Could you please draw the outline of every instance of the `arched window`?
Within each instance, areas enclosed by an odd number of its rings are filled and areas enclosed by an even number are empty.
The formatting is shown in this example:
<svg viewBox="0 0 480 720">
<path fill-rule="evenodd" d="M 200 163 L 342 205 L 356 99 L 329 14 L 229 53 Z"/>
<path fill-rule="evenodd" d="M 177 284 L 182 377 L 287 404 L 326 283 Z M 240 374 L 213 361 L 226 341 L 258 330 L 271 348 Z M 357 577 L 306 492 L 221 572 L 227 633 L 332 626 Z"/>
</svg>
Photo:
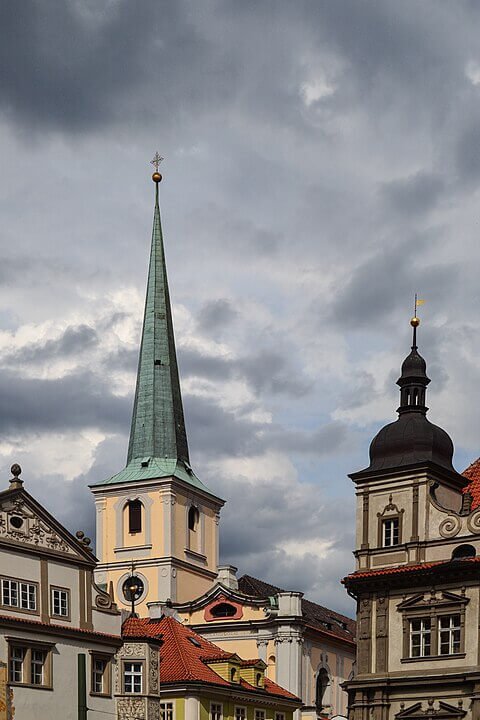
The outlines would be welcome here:
<svg viewBox="0 0 480 720">
<path fill-rule="evenodd" d="M 199 519 L 199 512 L 197 508 L 191 505 L 188 512 L 188 527 L 189 531 L 196 531 L 198 525 Z"/>
<path fill-rule="evenodd" d="M 330 680 L 328 672 L 325 668 L 321 668 L 318 673 L 316 687 L 316 704 L 317 710 L 322 710 L 327 704 L 327 690 L 330 684 Z"/>
<path fill-rule="evenodd" d="M 261 673 L 257 673 L 256 676 L 256 683 L 257 687 L 261 687 L 262 681 L 262 675 Z"/>
<path fill-rule="evenodd" d="M 211 609 L 211 615 L 216 618 L 231 617 L 236 616 L 237 610 L 233 605 L 223 602 L 225 603 L 220 603 Z"/>
<path fill-rule="evenodd" d="M 230 671 L 230 681 L 232 682 L 236 682 L 236 678 L 237 672 L 235 668 L 231 668 Z"/>
<path fill-rule="evenodd" d="M 454 549 L 452 553 L 452 560 L 460 560 L 468 558 L 472 558 L 476 556 L 476 551 L 475 547 L 469 544 L 463 544 Z"/>
<path fill-rule="evenodd" d="M 138 500 L 132 500 L 128 502 L 128 511 L 129 533 L 138 533 L 142 531 L 142 503 Z"/>
</svg>

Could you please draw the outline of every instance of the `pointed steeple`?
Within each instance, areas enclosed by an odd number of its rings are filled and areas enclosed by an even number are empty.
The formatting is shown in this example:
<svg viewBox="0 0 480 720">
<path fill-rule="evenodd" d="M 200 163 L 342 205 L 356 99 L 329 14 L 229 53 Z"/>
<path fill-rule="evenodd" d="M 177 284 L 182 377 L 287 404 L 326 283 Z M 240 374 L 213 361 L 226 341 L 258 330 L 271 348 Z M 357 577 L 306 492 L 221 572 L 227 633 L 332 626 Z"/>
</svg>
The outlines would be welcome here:
<svg viewBox="0 0 480 720">
<path fill-rule="evenodd" d="M 93 484 L 102 485 L 141 481 L 158 478 L 175 477 L 208 493 L 208 489 L 196 476 L 190 466 L 189 455 L 176 353 L 159 205 L 159 183 L 163 179 L 157 168 L 161 159 L 157 152 L 153 162 L 156 168 L 152 176 L 155 186 L 155 205 L 146 298 L 134 404 L 126 467 L 108 480 Z"/>
<path fill-rule="evenodd" d="M 154 173 L 155 204 L 148 280 L 135 397 L 128 452 L 127 465 L 134 459 L 152 458 L 175 459 L 189 466 L 189 456 L 176 354 L 171 307 L 167 276 L 159 204 L 159 191 L 160 173 Z"/>
</svg>

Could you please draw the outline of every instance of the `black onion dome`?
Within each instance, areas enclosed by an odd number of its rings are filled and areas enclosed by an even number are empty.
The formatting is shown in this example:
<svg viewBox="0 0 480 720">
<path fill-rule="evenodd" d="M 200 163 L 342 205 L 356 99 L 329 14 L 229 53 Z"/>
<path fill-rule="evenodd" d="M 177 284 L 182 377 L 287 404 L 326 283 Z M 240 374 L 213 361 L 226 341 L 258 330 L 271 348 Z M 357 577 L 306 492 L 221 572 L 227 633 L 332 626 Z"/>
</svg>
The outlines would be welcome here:
<svg viewBox="0 0 480 720">
<path fill-rule="evenodd" d="M 401 375 L 397 383 L 400 388 L 400 405 L 397 411 L 399 415 L 398 419 L 382 428 L 370 444 L 370 462 L 369 471 L 396 468 L 426 462 L 430 462 L 454 472 L 452 461 L 454 449 L 452 441 L 447 433 L 427 420 L 426 390 L 430 380 L 426 373 L 426 362 L 418 352 L 416 341 L 416 329 L 418 322 L 414 324 L 412 319 L 413 333 L 413 341 L 411 351 L 402 364 Z"/>
<path fill-rule="evenodd" d="M 405 359 L 401 368 L 401 377 L 399 381 L 405 380 L 413 378 L 423 378 L 429 381 L 426 374 L 426 362 L 422 356 L 418 352 L 416 348 L 413 348 L 410 354 Z"/>
<path fill-rule="evenodd" d="M 453 471 L 452 461 L 454 449 L 452 440 L 444 430 L 430 422 L 423 414 L 416 412 L 401 414 L 398 420 L 387 425 L 380 430 L 373 440 L 370 446 L 370 465 L 369 470 L 379 470 L 400 467 L 425 462 L 431 462 L 447 469 Z"/>
</svg>

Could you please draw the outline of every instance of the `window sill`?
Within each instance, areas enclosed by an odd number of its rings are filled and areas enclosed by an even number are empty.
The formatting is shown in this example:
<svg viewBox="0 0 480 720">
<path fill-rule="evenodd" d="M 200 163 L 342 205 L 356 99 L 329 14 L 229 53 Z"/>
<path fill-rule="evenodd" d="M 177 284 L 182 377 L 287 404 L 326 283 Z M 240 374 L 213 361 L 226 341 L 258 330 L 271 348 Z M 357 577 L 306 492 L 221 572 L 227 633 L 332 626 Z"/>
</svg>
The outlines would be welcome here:
<svg viewBox="0 0 480 720">
<path fill-rule="evenodd" d="M 112 698 L 112 694 L 110 693 L 101 693 L 91 692 L 88 694 L 92 697 L 99 698 L 104 698 L 109 699 L 107 698 Z"/>
<path fill-rule="evenodd" d="M 409 658 L 401 658 L 401 663 L 409 663 L 429 661 L 445 660 L 460 659 L 466 657 L 466 653 L 455 653 L 457 654 L 441 655 L 434 655 L 421 657 Z"/>
<path fill-rule="evenodd" d="M 50 614 L 50 619 L 56 621 L 71 622 L 71 618 L 70 616 L 66 616 Z"/>
<path fill-rule="evenodd" d="M 42 690 L 53 691 L 53 686 L 49 685 L 41 685 L 29 683 L 21 683 L 10 681 L 8 683 L 8 687 L 18 687 L 35 689 Z"/>
<path fill-rule="evenodd" d="M 127 546 L 118 547 L 114 548 L 114 553 L 127 553 L 139 551 L 146 551 L 152 549 L 152 544 L 141 544 L 143 545 L 138 545 L 126 547 Z"/>
<path fill-rule="evenodd" d="M 185 556 L 190 559 L 202 564 L 206 565 L 207 563 L 207 557 L 201 553 L 199 553 L 188 548 L 185 548 Z"/>
</svg>

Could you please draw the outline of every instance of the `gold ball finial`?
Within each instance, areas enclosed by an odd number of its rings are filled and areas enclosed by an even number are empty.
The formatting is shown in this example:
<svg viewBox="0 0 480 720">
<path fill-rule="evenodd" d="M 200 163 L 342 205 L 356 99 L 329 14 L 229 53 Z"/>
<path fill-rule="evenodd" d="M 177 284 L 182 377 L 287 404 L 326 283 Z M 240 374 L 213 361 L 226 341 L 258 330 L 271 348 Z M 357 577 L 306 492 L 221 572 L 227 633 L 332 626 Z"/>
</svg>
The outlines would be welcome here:
<svg viewBox="0 0 480 720">
<path fill-rule="evenodd" d="M 420 324 L 420 319 L 416 316 L 414 316 L 410 321 L 411 326 L 415 328 L 419 326 Z"/>
<path fill-rule="evenodd" d="M 157 183 L 157 184 L 162 181 L 162 176 L 159 172 L 155 172 L 152 174 L 152 178 L 153 182 Z"/>
</svg>

